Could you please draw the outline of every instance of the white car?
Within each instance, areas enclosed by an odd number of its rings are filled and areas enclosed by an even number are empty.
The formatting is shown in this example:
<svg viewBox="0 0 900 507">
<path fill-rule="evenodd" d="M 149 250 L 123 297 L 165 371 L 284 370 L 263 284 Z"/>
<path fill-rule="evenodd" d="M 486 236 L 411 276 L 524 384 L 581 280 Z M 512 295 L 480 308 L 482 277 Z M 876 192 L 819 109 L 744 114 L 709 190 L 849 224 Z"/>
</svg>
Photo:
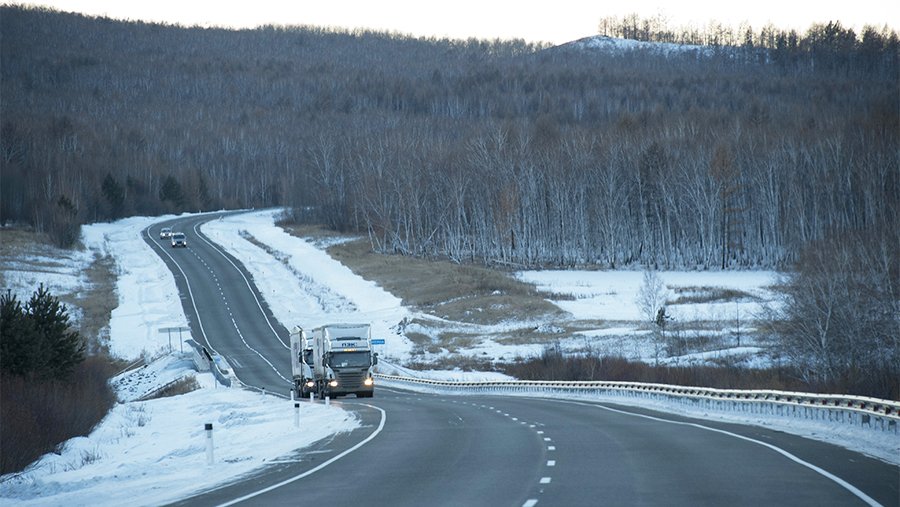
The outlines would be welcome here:
<svg viewBox="0 0 900 507">
<path fill-rule="evenodd" d="M 187 247 L 187 243 L 185 234 L 180 232 L 174 232 L 171 236 L 171 244 L 173 248 L 178 247 Z"/>
<path fill-rule="evenodd" d="M 165 239 L 171 237 L 173 232 L 171 227 L 162 227 L 160 231 L 160 239 Z"/>
</svg>

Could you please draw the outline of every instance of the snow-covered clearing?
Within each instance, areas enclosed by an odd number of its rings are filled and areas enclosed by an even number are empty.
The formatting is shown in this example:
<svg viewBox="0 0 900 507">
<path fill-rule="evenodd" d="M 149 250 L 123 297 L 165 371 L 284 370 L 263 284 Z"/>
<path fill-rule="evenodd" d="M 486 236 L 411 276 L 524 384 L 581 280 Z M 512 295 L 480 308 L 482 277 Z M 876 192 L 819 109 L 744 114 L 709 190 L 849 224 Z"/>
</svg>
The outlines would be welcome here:
<svg viewBox="0 0 900 507">
<path fill-rule="evenodd" d="M 89 250 L 83 254 L 52 256 L 54 269 L 31 273 L 19 263 L 4 263 L 4 277 L 16 292 L 26 298 L 41 281 L 54 293 L 77 292 L 83 281 L 79 275 L 95 254 L 110 255 L 117 261 L 119 306 L 113 311 L 109 329 L 110 350 L 120 358 L 152 358 L 148 365 L 113 379 L 122 401 L 88 437 L 69 440 L 59 454 L 47 454 L 23 473 L 0 478 L 0 505 L 84 505 L 161 504 L 248 474 L 330 434 L 352 430 L 359 423 L 339 405 L 302 404 L 301 429 L 293 427 L 293 404 L 283 399 L 216 385 L 211 375 L 194 372 L 190 361 L 177 344 L 169 350 L 169 335 L 159 329 L 187 325 L 172 274 L 139 234 L 154 222 L 178 217 L 135 217 L 108 224 L 85 226 L 82 240 Z M 328 322 L 359 321 L 372 323 L 374 337 L 386 339 L 378 351 L 385 359 L 381 371 L 444 380 L 503 380 L 503 375 L 475 372 L 413 372 L 398 365 L 409 359 L 412 345 L 403 333 L 412 318 L 424 323 L 435 318 L 403 307 L 400 299 L 356 275 L 324 253 L 324 245 L 288 235 L 274 224 L 275 211 L 268 210 L 226 217 L 203 225 L 202 231 L 241 261 L 247 268 L 276 317 L 286 327 L 311 327 Z M 545 344 L 500 344 L 489 335 L 528 325 L 569 349 L 592 348 L 646 359 L 649 355 L 635 297 L 641 283 L 641 272 L 522 272 L 518 276 L 552 295 L 569 294 L 554 303 L 571 314 L 572 322 L 594 322 L 578 332 L 567 333 L 555 322 L 513 322 L 489 326 L 458 325 L 468 333 L 485 333 L 469 352 L 499 358 L 524 357 L 540 353 Z M 674 305 L 670 313 L 681 319 L 732 321 L 736 312 L 748 320 L 771 295 L 767 288 L 777 278 L 774 272 L 677 273 L 664 271 L 659 275 L 672 292 L 709 291 L 711 287 L 738 290 L 746 296 L 733 301 Z M 136 400 L 156 388 L 185 375 L 194 375 L 202 388 L 184 395 L 147 401 Z M 214 423 L 215 466 L 206 465 L 204 426 Z M 744 343 L 720 354 L 753 354 L 759 350 Z M 827 433 L 829 428 L 795 429 L 802 434 Z M 865 443 L 847 441 L 837 432 L 838 443 L 865 447 Z M 717 332 L 731 334 L 730 325 L 722 324 Z M 718 352 L 696 353 L 701 361 Z M 49 259 L 40 258 L 41 265 L 51 264 Z"/>
</svg>

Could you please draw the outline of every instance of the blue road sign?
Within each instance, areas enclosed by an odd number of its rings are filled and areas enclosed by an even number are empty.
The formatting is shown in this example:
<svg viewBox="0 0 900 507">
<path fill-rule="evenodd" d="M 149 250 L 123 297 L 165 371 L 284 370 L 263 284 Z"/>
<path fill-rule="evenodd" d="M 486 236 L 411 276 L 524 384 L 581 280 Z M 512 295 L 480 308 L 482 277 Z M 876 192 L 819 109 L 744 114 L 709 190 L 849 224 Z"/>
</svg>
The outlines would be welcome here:
<svg viewBox="0 0 900 507">
<path fill-rule="evenodd" d="M 383 345 L 385 344 L 385 340 L 383 339 L 372 339 L 371 343 L 374 345 Z"/>
</svg>

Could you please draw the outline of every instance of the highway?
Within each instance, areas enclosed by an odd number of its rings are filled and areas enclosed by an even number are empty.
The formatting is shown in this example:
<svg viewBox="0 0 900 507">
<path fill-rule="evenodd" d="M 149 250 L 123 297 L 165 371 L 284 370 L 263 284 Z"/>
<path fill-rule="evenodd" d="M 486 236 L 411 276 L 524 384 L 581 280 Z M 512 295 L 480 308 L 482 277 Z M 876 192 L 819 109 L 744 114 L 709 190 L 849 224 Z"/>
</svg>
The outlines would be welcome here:
<svg viewBox="0 0 900 507">
<path fill-rule="evenodd" d="M 333 402 L 357 414 L 362 427 L 302 449 L 237 482 L 183 500 L 178 505 L 228 505 L 435 506 L 773 505 L 900 505 L 900 468 L 835 446 L 763 428 L 709 422 L 610 404 L 535 398 L 421 394 L 379 386 L 373 399 L 342 398 Z M 242 266 L 199 234 L 199 224 L 218 217 L 214 214 L 164 221 L 148 229 L 145 236 L 173 271 L 194 338 L 228 359 L 237 377 L 247 386 L 286 395 L 291 385 L 287 330 L 275 321 Z M 157 235 L 162 226 L 172 226 L 188 235 L 188 249 L 173 249 Z"/>
</svg>

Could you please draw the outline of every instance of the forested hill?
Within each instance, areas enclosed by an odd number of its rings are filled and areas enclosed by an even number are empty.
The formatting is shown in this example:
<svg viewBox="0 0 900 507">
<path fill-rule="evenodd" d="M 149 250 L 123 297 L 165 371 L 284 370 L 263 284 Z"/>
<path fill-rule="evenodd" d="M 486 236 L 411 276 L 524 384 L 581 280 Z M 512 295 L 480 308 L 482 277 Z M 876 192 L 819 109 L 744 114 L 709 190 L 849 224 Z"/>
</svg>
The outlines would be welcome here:
<svg viewBox="0 0 900 507">
<path fill-rule="evenodd" d="M 835 237 L 859 236 L 894 249 L 900 227 L 897 35 L 868 44 L 852 43 L 832 51 L 812 32 L 783 60 L 734 48 L 710 53 L 604 52 L 496 41 L 417 39 L 382 33 L 276 27 L 237 31 L 130 23 L 17 7 L 0 8 L 2 221 L 26 222 L 51 232 L 62 245 L 75 240 L 80 223 L 138 214 L 281 205 L 296 207 L 298 218 L 366 232 L 380 251 L 502 264 L 700 267 L 780 266 L 796 259 L 805 245 Z"/>
</svg>

